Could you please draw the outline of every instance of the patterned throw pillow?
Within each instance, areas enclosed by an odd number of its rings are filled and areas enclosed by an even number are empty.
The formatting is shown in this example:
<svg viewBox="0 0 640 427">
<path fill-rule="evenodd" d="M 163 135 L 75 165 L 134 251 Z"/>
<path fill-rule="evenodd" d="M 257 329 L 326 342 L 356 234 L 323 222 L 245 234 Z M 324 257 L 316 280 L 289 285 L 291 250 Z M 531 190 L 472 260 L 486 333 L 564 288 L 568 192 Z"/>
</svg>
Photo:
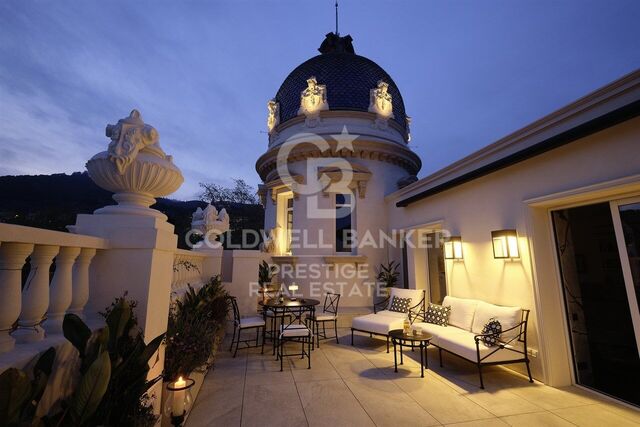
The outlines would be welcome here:
<svg viewBox="0 0 640 427">
<path fill-rule="evenodd" d="M 448 323 L 449 316 L 451 312 L 451 306 L 443 306 L 435 304 L 429 303 L 427 311 L 425 315 L 425 322 L 447 327 Z"/>
<path fill-rule="evenodd" d="M 409 311 L 412 298 L 401 298 L 394 296 L 390 305 L 389 310 L 397 312 L 406 313 Z"/>
<path fill-rule="evenodd" d="M 490 347 L 497 345 L 499 341 L 500 335 L 502 332 L 502 327 L 500 322 L 494 318 L 491 318 L 484 326 L 482 331 L 482 335 L 489 334 L 481 338 L 485 346 Z"/>
</svg>

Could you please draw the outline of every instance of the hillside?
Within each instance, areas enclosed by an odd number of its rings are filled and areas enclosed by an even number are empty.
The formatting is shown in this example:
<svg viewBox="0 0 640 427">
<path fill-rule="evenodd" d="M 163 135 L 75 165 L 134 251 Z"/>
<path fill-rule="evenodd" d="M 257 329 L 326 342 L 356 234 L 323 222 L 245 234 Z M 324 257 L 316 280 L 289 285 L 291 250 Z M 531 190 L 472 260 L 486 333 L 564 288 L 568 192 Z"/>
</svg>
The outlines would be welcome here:
<svg viewBox="0 0 640 427">
<path fill-rule="evenodd" d="M 86 172 L 76 172 L 71 174 L 0 176 L 0 222 L 64 231 L 67 225 L 74 224 L 76 215 L 82 213 L 91 213 L 98 208 L 115 203 L 111 197 L 111 193 L 100 188 L 89 178 Z M 179 247 L 187 248 L 184 237 L 190 226 L 191 216 L 197 207 L 204 207 L 207 203 L 197 200 L 183 201 L 161 198 L 152 207 L 164 213 L 175 227 L 176 233 L 179 237 Z M 232 238 L 233 243 L 241 243 L 241 229 L 259 230 L 263 228 L 264 212 L 261 205 L 246 205 L 234 203 L 222 203 L 215 206 L 219 209 L 226 208 L 231 218 Z"/>
</svg>

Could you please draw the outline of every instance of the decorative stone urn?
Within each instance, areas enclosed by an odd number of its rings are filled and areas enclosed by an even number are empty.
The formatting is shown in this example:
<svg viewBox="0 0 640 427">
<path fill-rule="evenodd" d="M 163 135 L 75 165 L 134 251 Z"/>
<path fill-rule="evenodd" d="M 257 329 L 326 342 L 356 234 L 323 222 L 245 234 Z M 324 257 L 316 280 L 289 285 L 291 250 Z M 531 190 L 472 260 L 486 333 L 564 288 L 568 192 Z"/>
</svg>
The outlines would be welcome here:
<svg viewBox="0 0 640 427">
<path fill-rule="evenodd" d="M 106 128 L 106 136 L 111 139 L 108 149 L 95 155 L 87 162 L 86 167 L 90 177 L 97 185 L 106 190 L 114 192 L 113 199 L 119 204 L 95 210 L 94 214 L 127 214 L 153 216 L 167 220 L 166 216 L 158 211 L 148 207 L 155 203 L 155 198 L 172 194 L 182 185 L 184 178 L 179 168 L 173 164 L 172 157 L 166 154 L 159 145 L 159 135 L 156 129 L 144 123 L 138 111 L 134 109 L 127 118 L 121 119 L 114 125 L 109 124 Z"/>
</svg>

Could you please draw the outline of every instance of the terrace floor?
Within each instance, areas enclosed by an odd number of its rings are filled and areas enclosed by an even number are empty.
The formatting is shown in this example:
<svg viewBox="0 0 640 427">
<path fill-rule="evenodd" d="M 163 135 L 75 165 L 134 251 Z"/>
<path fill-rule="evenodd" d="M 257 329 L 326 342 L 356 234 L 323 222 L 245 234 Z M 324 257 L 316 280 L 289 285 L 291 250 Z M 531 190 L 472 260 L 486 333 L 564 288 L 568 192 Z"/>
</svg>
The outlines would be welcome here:
<svg viewBox="0 0 640 427">
<path fill-rule="evenodd" d="M 308 371 L 306 359 L 286 358 L 284 372 L 279 371 L 280 365 L 271 354 L 271 347 L 265 346 L 265 355 L 260 354 L 259 349 L 241 350 L 234 360 L 226 348 L 218 354 L 215 368 L 208 373 L 188 420 L 187 427 L 218 425 L 231 426 L 422 426 L 445 425 L 468 426 L 635 426 L 640 425 L 640 412 L 612 402 L 576 387 L 557 389 L 537 383 L 531 384 L 519 374 L 500 367 L 487 368 L 485 378 L 486 390 L 479 389 L 475 365 L 445 355 L 443 369 L 438 366 L 437 350 L 429 350 L 430 367 L 420 379 L 419 354 L 406 351 L 405 363 L 396 374 L 393 370 L 393 352 L 386 354 L 384 341 L 357 335 L 354 348 L 350 346 L 350 331 L 342 328 L 339 346 L 334 340 L 321 342 L 321 347 L 312 352 L 312 368 Z"/>
</svg>

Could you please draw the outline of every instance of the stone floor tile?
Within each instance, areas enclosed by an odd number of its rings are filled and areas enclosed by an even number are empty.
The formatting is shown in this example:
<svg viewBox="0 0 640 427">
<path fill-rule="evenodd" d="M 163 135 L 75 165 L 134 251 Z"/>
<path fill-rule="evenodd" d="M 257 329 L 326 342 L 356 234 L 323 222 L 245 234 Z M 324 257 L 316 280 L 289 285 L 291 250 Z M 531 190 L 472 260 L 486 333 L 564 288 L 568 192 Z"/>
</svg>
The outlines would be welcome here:
<svg viewBox="0 0 640 427">
<path fill-rule="evenodd" d="M 572 427 L 574 424 L 550 412 L 536 412 L 538 413 L 521 414 L 504 417 L 501 419 L 508 424 L 515 427 L 537 427 L 541 426 L 550 427 Z"/>
</svg>

